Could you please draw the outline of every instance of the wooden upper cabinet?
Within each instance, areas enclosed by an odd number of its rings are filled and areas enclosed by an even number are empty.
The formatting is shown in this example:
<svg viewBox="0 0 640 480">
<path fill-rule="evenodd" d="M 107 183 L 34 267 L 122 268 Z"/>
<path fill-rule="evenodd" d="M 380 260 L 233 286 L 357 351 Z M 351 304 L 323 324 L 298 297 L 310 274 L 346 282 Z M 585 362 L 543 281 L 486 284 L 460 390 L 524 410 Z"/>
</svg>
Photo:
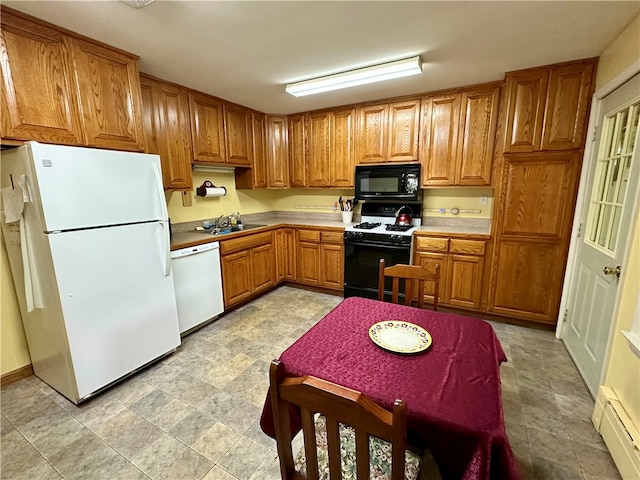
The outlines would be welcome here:
<svg viewBox="0 0 640 480">
<path fill-rule="evenodd" d="M 548 96 L 542 140 L 542 150 L 564 150 L 582 148 L 584 137 L 585 121 L 590 105 L 591 84 L 595 65 L 578 63 L 556 68 L 550 72 Z"/>
<path fill-rule="evenodd" d="M 251 168 L 243 168 L 235 169 L 235 176 L 236 188 L 243 189 L 269 188 L 267 161 L 266 132 L 266 115 L 256 111 L 250 111 L 251 127 L 252 163 Z"/>
<path fill-rule="evenodd" d="M 541 136 L 549 74 L 548 70 L 540 70 L 538 71 L 528 71 L 510 74 L 507 80 L 508 101 L 506 130 L 504 151 L 513 153 L 534 151 L 540 149 Z"/>
<path fill-rule="evenodd" d="M 424 98 L 422 106 L 423 118 L 420 158 L 423 165 L 422 186 L 452 186 L 456 185 L 475 186 L 490 185 L 493 162 L 493 148 L 496 130 L 500 87 L 496 85 L 485 85 Z"/>
<path fill-rule="evenodd" d="M 494 144 L 498 114 L 498 107 L 500 86 L 490 86 L 488 87 L 481 87 L 468 91 L 464 91 L 461 95 L 461 115 L 458 142 L 458 149 L 455 177 L 455 185 L 490 185 L 493 162 Z"/>
<path fill-rule="evenodd" d="M 570 150 L 582 148 L 584 141 L 584 131 L 591 100 L 593 74 L 596 64 L 596 59 L 591 59 L 557 66 L 545 67 L 507 74 L 508 103 L 504 152 L 509 153 Z"/>
<path fill-rule="evenodd" d="M 224 121 L 226 145 L 227 162 L 230 164 L 244 166 L 251 166 L 252 162 L 252 134 L 251 113 L 247 108 L 236 105 L 224 103 Z"/>
<path fill-rule="evenodd" d="M 73 54 L 83 113 L 86 145 L 104 148 L 138 151 L 144 151 L 144 139 L 139 77 L 137 66 L 137 57 L 103 47 L 77 38 L 72 38 Z"/>
<path fill-rule="evenodd" d="M 387 122 L 387 136 L 388 134 L 386 161 L 394 162 L 405 162 L 418 160 L 420 113 L 421 99 L 412 100 L 397 102 L 389 104 Z"/>
<path fill-rule="evenodd" d="M 305 115 L 289 115 L 287 119 L 288 125 L 288 144 L 289 160 L 290 182 L 290 187 L 306 187 L 306 165 L 305 158 L 306 154 L 305 143 Z"/>
<path fill-rule="evenodd" d="M 358 107 L 357 159 L 358 163 L 382 163 L 386 161 L 385 157 L 387 149 L 386 122 L 386 118 L 388 107 L 386 104 L 378 105 Z"/>
<path fill-rule="evenodd" d="M 266 121 L 266 133 L 267 145 L 266 156 L 269 184 L 270 188 L 289 188 L 289 182 L 288 140 L 287 120 L 287 116 L 267 116 Z"/>
<path fill-rule="evenodd" d="M 420 99 L 358 107 L 358 127 L 357 162 L 362 163 L 377 163 L 414 161 L 418 159 L 419 132 L 420 120 Z"/>
<path fill-rule="evenodd" d="M 331 186 L 338 188 L 354 188 L 355 150 L 355 108 L 347 108 L 345 109 L 338 109 L 332 112 L 331 117 L 329 138 L 331 151 L 330 172 Z"/>
<path fill-rule="evenodd" d="M 306 122 L 307 152 L 307 183 L 309 187 L 331 187 L 331 164 L 333 159 L 331 157 L 331 138 L 330 133 L 331 113 L 327 111 L 321 112 L 314 112 L 307 115 Z"/>
<path fill-rule="evenodd" d="M 192 188 L 191 162 L 192 156 L 191 147 L 188 96 L 187 90 L 176 85 L 158 81 L 144 76 L 140 77 L 143 102 L 143 115 L 148 152 L 160 154 L 164 189 L 188 189 Z"/>
<path fill-rule="evenodd" d="M 226 163 L 223 102 L 217 98 L 195 92 L 189 91 L 189 99 L 192 143 L 193 151 L 193 162 L 199 162 L 221 164 Z"/>
<path fill-rule="evenodd" d="M 2 137 L 20 140 L 35 140 L 47 143 L 82 145 L 84 141 L 79 102 L 71 58 L 71 39 L 58 31 L 15 15 L 3 8 L 1 18 L 0 55 L 2 82 Z"/>
<path fill-rule="evenodd" d="M 455 180 L 455 173 L 460 107 L 460 94 L 446 94 L 433 97 L 426 97 L 423 101 L 423 136 L 420 156 L 423 166 L 422 185 L 453 185 Z"/>
</svg>

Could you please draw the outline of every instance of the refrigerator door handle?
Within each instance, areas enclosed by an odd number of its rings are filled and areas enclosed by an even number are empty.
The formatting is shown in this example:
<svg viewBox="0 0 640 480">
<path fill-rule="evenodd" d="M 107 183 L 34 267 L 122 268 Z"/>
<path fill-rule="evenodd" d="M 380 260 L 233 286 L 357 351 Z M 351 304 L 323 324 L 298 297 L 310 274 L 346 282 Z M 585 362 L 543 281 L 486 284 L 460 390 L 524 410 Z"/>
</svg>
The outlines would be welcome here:
<svg viewBox="0 0 640 480">
<path fill-rule="evenodd" d="M 163 260 L 163 273 L 165 277 L 171 275 L 171 262 L 170 239 L 170 233 L 167 220 L 160 222 L 163 229 L 163 240 L 162 244 Z"/>
<path fill-rule="evenodd" d="M 28 225 L 23 216 L 21 216 L 19 225 L 20 231 L 20 238 L 24 277 L 25 297 L 28 312 L 32 312 L 35 309 L 43 309 L 43 304 L 42 295 L 35 261 L 33 257 L 33 248 L 31 245 L 31 234 Z"/>
<path fill-rule="evenodd" d="M 163 185 L 163 181 L 162 176 L 160 170 L 159 164 L 153 161 L 152 166 L 154 176 L 156 180 L 155 184 L 156 184 L 158 195 L 158 202 L 160 206 L 161 212 L 161 220 L 168 220 L 168 212 L 165 199 Z"/>
</svg>

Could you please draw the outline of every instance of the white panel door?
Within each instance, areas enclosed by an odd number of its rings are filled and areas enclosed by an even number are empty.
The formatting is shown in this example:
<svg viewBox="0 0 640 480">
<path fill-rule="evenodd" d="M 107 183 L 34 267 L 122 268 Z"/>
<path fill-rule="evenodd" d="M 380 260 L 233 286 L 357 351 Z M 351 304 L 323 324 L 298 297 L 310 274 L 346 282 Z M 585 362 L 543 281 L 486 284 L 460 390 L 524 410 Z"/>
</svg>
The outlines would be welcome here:
<svg viewBox="0 0 640 480">
<path fill-rule="evenodd" d="M 40 198 L 46 232 L 167 219 L 166 203 L 164 196 L 159 158 L 157 155 L 33 143 L 27 145 L 31 152 L 32 167 L 37 177 L 37 185 L 33 185 L 36 179 L 29 179 Z"/>
<path fill-rule="evenodd" d="M 157 222 L 86 230 L 48 235 L 79 397 L 83 397 L 177 347 L 180 343 L 176 302 L 172 274 L 165 275 L 167 243 L 163 224 Z"/>
<path fill-rule="evenodd" d="M 567 322 L 563 338 L 568 349 L 591 392 L 595 394 L 600 383 L 618 294 L 619 278 L 626 252 L 638 188 L 638 179 L 640 172 L 640 159 L 638 143 L 640 116 L 640 75 L 637 75 L 602 100 L 601 110 L 602 114 L 598 122 L 600 133 L 595 162 L 591 169 L 584 213 L 583 226 L 572 278 L 572 285 L 568 301 Z M 627 272 L 634 276 L 638 272 Z"/>
</svg>

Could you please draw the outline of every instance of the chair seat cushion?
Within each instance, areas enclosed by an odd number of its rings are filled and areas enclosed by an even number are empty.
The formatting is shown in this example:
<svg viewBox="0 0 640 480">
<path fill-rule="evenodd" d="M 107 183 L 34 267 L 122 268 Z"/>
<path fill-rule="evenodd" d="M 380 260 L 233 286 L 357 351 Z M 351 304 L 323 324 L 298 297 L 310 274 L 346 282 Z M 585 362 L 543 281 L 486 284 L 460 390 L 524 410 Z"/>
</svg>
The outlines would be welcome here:
<svg viewBox="0 0 640 480">
<path fill-rule="evenodd" d="M 369 440 L 370 460 L 370 480 L 382 480 L 391 478 L 392 450 L 390 443 L 371 435 Z M 342 480 L 357 480 L 356 461 L 355 430 L 351 427 L 340 424 L 339 429 L 342 473 Z M 326 420 L 324 416 L 320 415 L 315 422 L 318 464 L 320 480 L 329 480 L 329 468 Z M 420 470 L 420 458 L 415 454 L 407 450 L 405 454 L 405 480 L 417 480 Z M 298 453 L 295 460 L 295 468 L 303 475 L 307 476 L 304 446 Z"/>
</svg>

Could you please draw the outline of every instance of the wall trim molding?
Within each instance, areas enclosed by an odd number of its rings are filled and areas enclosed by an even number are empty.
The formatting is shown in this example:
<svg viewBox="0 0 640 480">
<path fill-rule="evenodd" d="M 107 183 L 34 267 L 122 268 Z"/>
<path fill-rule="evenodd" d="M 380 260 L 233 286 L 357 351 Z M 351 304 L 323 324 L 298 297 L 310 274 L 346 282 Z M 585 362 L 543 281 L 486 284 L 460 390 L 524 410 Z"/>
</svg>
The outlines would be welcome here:
<svg viewBox="0 0 640 480">
<path fill-rule="evenodd" d="M 0 378 L 0 387 L 4 387 L 18 381 L 28 377 L 34 374 L 33 368 L 31 364 L 27 365 L 2 375 Z"/>
</svg>

